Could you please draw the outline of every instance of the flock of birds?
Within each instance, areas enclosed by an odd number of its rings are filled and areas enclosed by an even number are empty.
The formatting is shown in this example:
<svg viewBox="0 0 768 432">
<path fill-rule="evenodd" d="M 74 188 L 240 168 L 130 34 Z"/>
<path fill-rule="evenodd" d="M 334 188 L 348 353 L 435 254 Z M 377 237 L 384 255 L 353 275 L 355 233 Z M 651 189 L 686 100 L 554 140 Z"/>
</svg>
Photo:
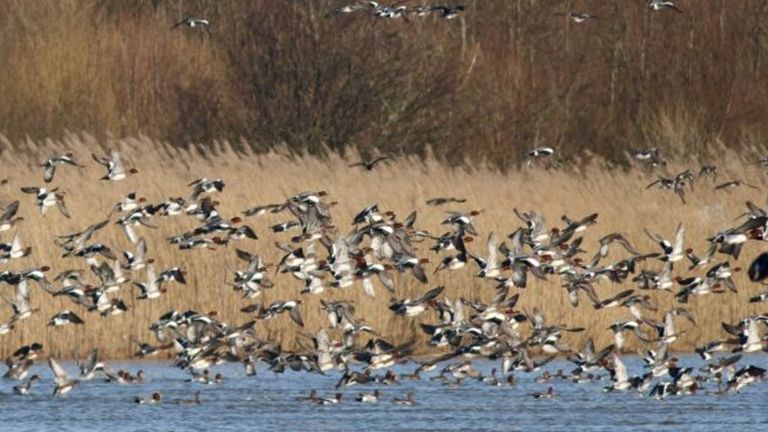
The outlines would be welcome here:
<svg viewBox="0 0 768 432">
<path fill-rule="evenodd" d="M 737 291 L 732 276 L 742 268 L 734 266 L 746 241 L 768 239 L 768 212 L 750 201 L 739 223 L 712 234 L 707 251 L 699 255 L 685 245 L 685 227 L 678 225 L 671 240 L 645 229 L 646 234 L 659 246 L 655 252 L 641 252 L 621 233 L 606 233 L 590 258 L 582 247 L 582 232 L 598 224 L 598 213 L 578 218 L 563 217 L 559 225 L 549 227 L 541 213 L 514 210 L 521 224 L 503 239 L 490 232 L 482 254 L 469 248 L 480 236 L 474 221 L 483 211 L 450 212 L 442 222 L 447 231 L 439 235 L 418 228 L 416 211 L 402 218 L 373 204 L 363 209 L 352 219 L 352 231 L 347 233 L 332 219 L 333 202 L 326 191 L 302 192 L 277 202 L 244 209 L 242 216 L 226 218 L 218 213 L 216 195 L 224 194 L 224 180 L 203 178 L 190 182 L 190 195 L 152 204 L 135 192 L 118 199 L 108 216 L 76 232 L 61 235 L 52 240 L 74 267 L 53 273 L 49 266 L 0 271 L 0 284 L 13 288 L 13 297 L 1 296 L 12 307 L 12 315 L 0 325 L 0 336 L 14 331 L 40 309 L 33 308 L 33 287 L 40 287 L 36 296 L 62 297 L 73 305 L 49 318 L 48 326 L 87 325 L 84 313 L 108 317 L 128 312 L 128 305 L 118 296 L 125 286 L 133 286 L 138 300 L 152 301 L 164 295 L 172 284 L 186 285 L 186 271 L 176 266 L 157 271 L 142 230 L 155 229 L 164 218 L 187 217 L 198 219 L 198 227 L 166 239 L 181 250 L 200 249 L 212 254 L 230 250 L 216 247 L 258 239 L 257 232 L 243 220 L 270 213 L 289 215 L 286 221 L 267 228 L 275 233 L 285 233 L 289 242 L 276 244 L 283 256 L 275 263 L 266 263 L 258 254 L 235 248 L 241 267 L 228 267 L 229 283 L 244 299 L 258 299 L 263 290 L 274 289 L 276 275 L 287 275 L 301 282 L 300 294 L 266 305 L 257 302 L 241 308 L 248 321 L 230 326 L 214 313 L 170 310 L 148 325 L 158 344 L 136 341 L 136 356 L 144 358 L 172 349 L 177 367 L 191 371 L 190 382 L 219 383 L 224 377 L 209 370 L 225 362 L 242 364 L 247 376 L 255 375 L 260 363 L 276 374 L 290 370 L 327 375 L 339 370 L 336 390 L 360 384 L 390 384 L 422 378 L 422 374 L 438 371 L 429 379 L 460 388 L 467 379 L 494 386 L 515 385 L 518 373 L 534 373 L 560 355 L 575 365 L 570 373 L 544 371 L 536 383 L 607 381 L 606 392 L 640 391 L 656 398 L 694 394 L 710 382 L 717 384 L 716 394 L 728 394 L 765 379 L 766 369 L 743 363 L 743 354 L 768 350 L 767 315 L 748 316 L 736 323 L 721 323 L 725 336 L 696 348 L 704 363 L 698 369 L 682 365 L 670 352 L 687 329 L 680 329 L 681 320 L 697 326 L 697 319 L 685 306 L 693 297 Z M 321 301 L 329 325 L 311 334 L 300 331 L 296 349 L 288 350 L 258 334 L 258 324 L 285 316 L 302 329 L 301 298 L 335 290 L 352 289 L 358 285 L 372 299 L 384 288 L 390 296 L 389 311 L 404 320 L 431 314 L 435 319 L 419 326 L 428 338 L 425 360 L 415 360 L 416 342 L 392 343 L 357 315 L 353 301 Z M 568 345 L 566 335 L 586 329 L 551 322 L 536 308 L 529 312 L 516 308 L 520 297 L 530 278 L 559 282 L 574 308 L 585 298 L 594 309 L 625 308 L 628 316 L 609 327 L 614 343 L 597 350 L 591 337 L 580 350 Z M 442 286 L 430 287 L 427 265 L 431 263 L 415 246 L 428 242 L 430 253 L 440 254 L 434 273 L 476 270 L 475 276 L 496 290 L 491 302 L 447 298 Z M 47 360 L 54 379 L 54 396 L 64 395 L 91 378 L 122 384 L 143 383 L 143 372 L 109 371 L 94 348 L 73 379 L 53 357 Z M 48 186 L 62 167 L 85 168 L 70 153 L 52 156 L 42 164 L 44 186 L 23 186 L 19 192 L 32 195 L 42 217 L 54 208 L 69 219 L 65 190 Z M 453 19 L 466 10 L 462 5 L 384 6 L 372 1 L 362 1 L 336 8 L 330 15 L 364 13 L 380 19 L 435 15 Z M 28 258 L 33 251 L 22 243 L 23 218 L 17 216 L 22 199 L 0 204 L 0 232 L 13 232 L 11 243 L 0 243 L 0 265 Z M 17 381 L 15 393 L 28 396 L 41 375 L 27 375 L 45 348 L 35 341 L 22 346 L 6 359 L 4 378 Z M 686 190 L 702 177 L 718 178 L 717 166 L 705 164 L 696 175 L 691 169 L 671 176 L 662 174 L 650 185 L 675 192 L 684 203 Z M 116 183 L 139 173 L 125 167 L 118 152 L 92 157 L 107 170 L 100 180 Z M 629 336 L 646 348 L 639 352 L 645 364 L 644 372 L 631 376 L 621 357 Z M 120 252 L 96 239 L 110 224 L 119 226 L 135 249 Z M 394 273 L 407 274 L 426 288 L 416 298 L 398 298 Z M 661 322 L 649 317 L 650 312 L 659 312 L 645 291 L 669 291 L 679 305 L 660 313 Z M 636 151 L 631 157 L 653 169 L 667 167 L 659 149 Z M 768 254 L 763 254 L 748 267 L 750 280 L 757 282 L 768 277 Z M 313 389 L 302 401 L 325 405 L 340 404 L 344 393 L 324 397 Z M 557 153 L 552 147 L 538 147 L 525 153 L 528 167 Z M 188 17 L 172 26 L 211 30 L 207 19 Z M 635 288 L 601 296 L 597 283 L 632 284 Z M 463 205 L 467 198 L 435 197 L 426 201 L 429 206 Z M 480 373 L 473 364 L 475 358 L 500 362 L 488 376 Z M 392 158 L 384 156 L 352 164 L 369 172 Z M 650 9 L 682 12 L 672 1 L 648 0 Z M 580 23 L 597 17 L 592 13 L 571 11 L 559 14 Z M 402 406 L 417 404 L 413 391 L 391 401 Z M 740 179 L 718 184 L 715 188 L 755 187 Z M 142 404 L 161 403 L 162 395 L 158 392 L 134 400 Z M 358 393 L 358 402 L 378 402 L 380 392 Z M 535 398 L 556 398 L 553 386 L 531 395 Z M 392 366 L 414 364 L 412 373 L 395 373 Z M 193 399 L 176 399 L 177 404 L 201 404 L 199 391 Z M 756 303 L 768 301 L 768 290 L 749 299 Z M 692 273 L 686 277 L 673 277 L 674 268 Z M 621 251 L 621 260 L 606 261 Z"/>
<path fill-rule="evenodd" d="M 350 14 L 363 14 L 376 19 L 402 19 L 408 21 L 410 17 L 422 18 L 434 15 L 449 20 L 459 17 L 466 9 L 464 5 L 437 5 L 427 4 L 415 6 L 400 5 L 396 6 L 386 6 L 375 1 L 365 0 L 360 0 L 355 2 L 338 7 L 329 12 L 326 16 L 331 17 Z M 186 16 L 171 27 L 172 30 L 181 27 L 193 29 L 203 29 L 210 35 L 211 20 L 190 16 Z M 599 17 L 591 12 L 571 10 L 566 12 L 556 12 L 554 16 L 562 16 L 576 23 L 582 23 L 597 19 Z M 673 1 L 663 0 L 647 0 L 648 8 L 655 11 L 673 11 L 679 13 L 684 13 Z"/>
<path fill-rule="evenodd" d="M 300 295 L 281 288 L 287 298 L 267 305 L 257 302 L 240 309 L 248 321 L 229 326 L 214 313 L 171 310 L 148 324 L 159 345 L 137 341 L 136 356 L 144 358 L 172 349 L 177 367 L 191 371 L 190 382 L 221 383 L 222 376 L 209 371 L 223 362 L 243 364 L 246 375 L 256 375 L 259 363 L 275 374 L 290 370 L 327 375 L 339 371 L 336 389 L 367 383 L 388 384 L 421 378 L 422 374 L 437 371 L 430 379 L 448 381 L 444 385 L 461 386 L 467 378 L 491 385 L 515 385 L 518 373 L 533 373 L 560 355 L 575 364 L 571 373 L 543 374 L 536 382 L 592 382 L 609 377 L 606 392 L 643 391 L 654 397 L 695 394 L 707 382 L 717 383 L 716 394 L 730 394 L 765 378 L 766 369 L 742 363 L 742 353 L 766 351 L 768 316 L 748 316 L 736 323 L 721 323 L 726 337 L 705 343 L 696 350 L 704 362 L 697 371 L 669 354 L 685 332 L 680 319 L 695 327 L 697 319 L 685 306 L 693 297 L 737 291 L 732 276 L 741 269 L 733 266 L 746 242 L 768 238 L 768 213 L 751 202 L 739 223 L 711 235 L 707 251 L 699 256 L 685 246 L 685 228 L 679 224 L 671 240 L 645 229 L 646 235 L 659 245 L 656 251 L 639 251 L 622 233 L 602 235 L 593 256 L 585 256 L 581 233 L 599 223 L 597 213 L 578 218 L 562 217 L 562 223 L 550 227 L 538 212 L 513 210 L 521 224 L 503 239 L 490 232 L 483 253 L 468 247 L 479 239 L 476 221 L 482 211 L 450 212 L 442 222 L 447 231 L 440 235 L 418 228 L 416 211 L 402 218 L 373 204 L 358 212 L 348 233 L 331 217 L 333 203 L 325 191 L 301 192 L 277 203 L 262 204 L 243 210 L 242 217 L 226 218 L 219 214 L 215 197 L 224 196 L 224 180 L 203 178 L 190 183 L 189 195 L 151 204 L 134 192 L 118 200 L 107 217 L 79 231 L 58 236 L 53 242 L 74 265 L 49 278 L 49 266 L 0 271 L 0 283 L 14 288 L 14 297 L 1 296 L 12 306 L 12 314 L 0 327 L 0 336 L 14 331 L 39 310 L 31 305 L 42 296 L 63 297 L 73 305 L 50 318 L 48 326 L 87 326 L 83 312 L 108 317 L 127 312 L 128 306 L 118 295 L 125 286 L 134 286 L 138 300 L 152 301 L 166 293 L 171 284 L 186 284 L 186 271 L 174 266 L 157 273 L 141 230 L 157 228 L 164 218 L 187 217 L 198 219 L 197 227 L 166 239 L 182 250 L 199 249 L 215 255 L 232 249 L 213 247 L 253 241 L 258 234 L 242 220 L 270 213 L 288 215 L 287 219 L 268 228 L 290 238 L 290 243 L 275 243 L 283 255 L 276 263 L 266 263 L 259 255 L 235 247 L 241 267 L 226 266 L 231 287 L 245 299 L 258 299 L 264 289 L 275 289 L 277 274 L 300 280 Z M 609 326 L 614 342 L 598 350 L 590 337 L 581 350 L 568 346 L 566 334 L 586 330 L 548 321 L 536 307 L 530 312 L 516 308 L 520 297 L 530 278 L 559 282 L 574 308 L 585 298 L 594 309 L 626 308 L 628 317 Z M 320 299 L 329 324 L 311 334 L 304 331 L 300 299 L 333 290 L 354 289 L 358 284 L 371 299 L 384 288 L 390 296 L 389 311 L 404 322 L 423 314 L 435 318 L 419 325 L 429 340 L 419 353 L 431 354 L 420 361 L 414 359 L 415 341 L 394 344 L 357 316 L 353 301 Z M 496 291 L 491 302 L 447 298 L 443 286 L 429 287 L 428 259 L 417 250 L 425 242 L 431 252 L 441 255 L 433 272 L 471 271 Z M 71 378 L 54 358 L 47 359 L 55 381 L 53 395 L 62 395 L 94 377 L 121 384 L 142 383 L 143 372 L 109 371 L 94 348 L 87 360 L 79 364 L 79 378 Z M 48 187 L 62 167 L 84 168 L 71 153 L 55 155 L 42 164 L 44 187 L 22 187 L 19 191 L 35 195 L 34 203 L 43 217 L 53 206 L 70 218 L 61 189 Z M 0 232 L 14 232 L 11 243 L 0 243 L 0 264 L 25 260 L 33 251 L 22 244 L 23 218 L 16 216 L 22 200 L 0 204 Z M 4 378 L 20 381 L 13 391 L 26 396 L 41 375 L 26 376 L 44 347 L 36 342 L 19 347 L 7 360 Z M 259 335 L 259 322 L 288 318 L 301 329 L 293 351 Z M 102 182 L 121 181 L 139 172 L 125 167 L 118 152 L 92 158 L 106 169 Z M 119 225 L 135 249 L 119 253 L 96 239 L 110 225 Z M 636 338 L 646 370 L 631 376 L 621 357 L 628 337 Z M 416 298 L 398 298 L 394 273 L 404 273 L 426 287 Z M 671 292 L 678 306 L 660 313 L 661 322 L 647 315 L 658 311 L 647 291 Z M 768 276 L 768 254 L 763 254 L 748 267 L 750 280 L 760 281 Z M 319 404 L 339 404 L 344 393 L 326 397 L 314 390 L 302 400 Z M 484 376 L 473 365 L 474 358 L 500 362 L 499 368 Z M 432 206 L 465 204 L 465 198 L 435 197 L 426 202 Z M 640 161 L 652 154 L 652 165 L 663 166 L 660 151 L 652 149 L 636 153 Z M 635 286 L 606 296 L 601 283 L 630 284 Z M 391 158 L 382 157 L 353 164 L 369 171 Z M 380 393 L 359 393 L 357 401 L 376 402 Z M 397 374 L 391 367 L 414 363 L 414 372 Z M 393 403 L 408 405 L 417 403 L 411 391 Z M 159 403 L 163 396 L 136 397 L 136 403 Z M 555 398 L 554 388 L 531 395 L 536 398 Z M 768 291 L 752 297 L 751 302 L 768 301 Z M 692 275 L 672 277 L 675 267 Z M 178 403 L 201 403 L 199 395 Z M 620 253 L 621 260 L 606 261 Z M 84 263 L 90 271 L 76 269 Z M 719 351 L 733 354 L 715 357 Z"/>
</svg>

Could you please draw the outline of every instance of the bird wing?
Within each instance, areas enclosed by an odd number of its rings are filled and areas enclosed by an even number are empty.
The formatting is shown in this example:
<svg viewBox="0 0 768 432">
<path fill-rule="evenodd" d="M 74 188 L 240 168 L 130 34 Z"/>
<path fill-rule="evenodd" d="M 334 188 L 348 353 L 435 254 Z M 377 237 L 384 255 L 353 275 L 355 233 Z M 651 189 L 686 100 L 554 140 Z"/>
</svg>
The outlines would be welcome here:
<svg viewBox="0 0 768 432">
<path fill-rule="evenodd" d="M 301 327 L 304 327 L 304 323 L 299 310 L 298 305 L 289 310 L 289 315 L 290 317 L 295 323 Z"/>
<path fill-rule="evenodd" d="M 491 232 L 488 238 L 488 257 L 486 262 L 489 269 L 497 268 L 497 266 L 498 242 L 495 233 Z"/>
<path fill-rule="evenodd" d="M 375 293 L 373 284 L 369 277 L 364 277 L 362 280 L 363 292 L 364 290 L 365 294 L 371 297 L 375 297 Z"/>
<path fill-rule="evenodd" d="M 117 151 L 112 151 L 110 157 L 110 162 L 109 164 L 113 175 L 120 174 L 125 174 L 125 171 L 121 156 Z"/>
<path fill-rule="evenodd" d="M 48 183 L 52 181 L 54 177 L 56 168 L 56 165 L 51 163 L 46 163 L 45 166 L 44 174 L 43 179 L 44 177 L 44 182 Z"/>
<path fill-rule="evenodd" d="M 628 382 L 628 375 L 626 366 L 620 359 L 618 355 L 614 354 L 613 353 L 614 372 L 615 370 L 614 381 L 619 383 Z"/>
<path fill-rule="evenodd" d="M 16 200 L 8 205 L 3 211 L 2 215 L 0 215 L 0 221 L 10 221 L 17 212 L 18 210 L 20 201 Z"/>
<path fill-rule="evenodd" d="M 685 230 L 682 224 L 679 224 L 676 233 L 676 237 L 673 249 L 672 254 L 680 254 L 683 252 L 683 248 L 684 236 Z"/>
<path fill-rule="evenodd" d="M 386 272 L 379 272 L 377 275 L 380 281 L 384 287 L 388 290 L 393 293 L 395 292 L 395 286 L 393 281 Z"/>
<path fill-rule="evenodd" d="M 59 210 L 65 217 L 70 218 L 71 218 L 71 216 L 66 206 L 63 195 L 57 194 L 56 197 L 56 204 Z"/>
<path fill-rule="evenodd" d="M 49 366 L 52 371 L 54 375 L 55 382 L 59 385 L 65 385 L 69 380 L 66 372 L 57 361 L 52 358 L 49 358 Z"/>
<path fill-rule="evenodd" d="M 145 260 L 147 248 L 146 242 L 144 238 L 143 237 L 138 240 L 136 247 L 136 250 L 134 260 L 137 262 L 144 262 Z"/>
</svg>

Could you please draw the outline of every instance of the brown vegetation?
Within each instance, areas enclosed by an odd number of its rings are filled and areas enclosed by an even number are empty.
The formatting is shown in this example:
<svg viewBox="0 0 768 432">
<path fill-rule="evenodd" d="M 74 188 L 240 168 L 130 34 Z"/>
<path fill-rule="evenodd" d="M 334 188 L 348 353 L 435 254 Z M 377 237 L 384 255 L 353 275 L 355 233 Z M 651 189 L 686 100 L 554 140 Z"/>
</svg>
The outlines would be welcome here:
<svg viewBox="0 0 768 432">
<path fill-rule="evenodd" d="M 678 1 L 685 14 L 650 12 L 643 1 L 617 2 L 511 0 L 501 1 L 466 0 L 467 10 L 460 19 L 375 20 L 364 15 L 325 17 L 343 1 L 201 0 L 86 0 L 34 1 L 2 0 L 0 22 L 0 131 L 12 139 L 60 137 L 67 131 L 89 131 L 101 138 L 146 135 L 180 146 L 211 144 L 215 139 L 244 140 L 260 152 L 276 144 L 314 152 L 326 148 L 342 152 L 354 146 L 362 152 L 424 154 L 431 145 L 439 158 L 462 163 L 468 156 L 503 168 L 518 159 L 523 149 L 542 143 L 558 148 L 565 157 L 592 152 L 616 161 L 628 147 L 658 146 L 668 154 L 707 149 L 712 142 L 734 147 L 762 142 L 766 137 L 768 73 L 765 19 L 768 13 L 766 0 Z M 168 30 L 173 23 L 186 14 L 207 17 L 212 23 L 212 37 L 197 31 Z M 577 25 L 553 13 L 572 9 L 593 11 L 600 19 Z"/>
<path fill-rule="evenodd" d="M 443 209 L 425 206 L 425 199 L 448 194 L 469 198 L 467 203 L 448 207 L 457 210 L 484 209 L 475 221 L 481 237 L 469 246 L 473 252 L 485 255 L 484 237 L 492 230 L 503 236 L 521 225 L 512 208 L 540 211 L 552 226 L 559 226 L 561 214 L 577 217 L 599 211 L 599 223 L 585 232 L 584 249 L 594 252 L 599 237 L 610 232 L 622 232 L 643 252 L 656 251 L 657 246 L 641 232 L 645 226 L 670 238 L 679 221 L 687 228 L 686 245 L 703 252 L 707 237 L 731 225 L 749 199 L 762 204 L 764 192 L 743 188 L 732 191 L 714 191 L 709 180 L 701 180 L 685 206 L 671 192 L 643 189 L 655 176 L 640 170 L 616 171 L 595 160 L 574 172 L 525 168 L 505 173 L 479 164 L 470 172 L 463 168 L 447 168 L 433 158 L 401 158 L 370 172 L 347 168 L 348 160 L 330 152 L 326 158 L 289 156 L 286 150 L 258 154 L 234 152 L 227 144 L 216 144 L 207 158 L 195 150 L 183 150 L 142 138 L 100 142 L 89 136 L 70 136 L 61 141 L 15 143 L 0 141 L 2 175 L 11 181 L 0 189 L 0 200 L 22 199 L 20 213 L 26 220 L 18 227 L 23 243 L 34 248 L 31 256 L 8 265 L 9 270 L 47 264 L 52 267 L 50 274 L 69 268 L 84 268 L 83 260 L 61 257 L 61 250 L 52 244 L 54 236 L 79 230 L 104 217 L 120 198 L 132 190 L 154 202 L 188 194 L 187 183 L 199 177 L 222 177 L 227 185 L 220 199 L 222 216 L 233 217 L 252 205 L 283 201 L 287 195 L 306 190 L 326 190 L 339 205 L 333 208 L 334 221 L 345 232 L 354 213 L 373 202 L 403 217 L 412 210 L 418 210 L 418 227 L 442 234 Z M 148 325 L 169 309 L 219 310 L 219 318 L 231 324 L 245 323 L 250 317 L 238 310 L 250 303 L 225 284 L 227 262 L 236 263 L 234 247 L 182 252 L 166 242 L 167 237 L 192 228 L 197 221 L 184 216 L 153 220 L 160 229 L 139 229 L 149 242 L 149 255 L 157 260 L 157 269 L 177 265 L 188 271 L 188 286 L 174 285 L 159 300 L 135 301 L 136 291 L 126 285 L 118 295 L 131 307 L 127 313 L 104 319 L 60 298 L 53 299 L 34 285 L 31 304 L 41 310 L 0 339 L 0 357 L 22 344 L 40 340 L 56 358 L 99 347 L 104 357 L 128 357 L 135 349 L 129 337 L 152 341 Z M 570 306 L 557 276 L 547 281 L 535 281 L 521 293 L 521 309 L 540 308 L 551 321 L 589 328 L 585 334 L 568 334 L 564 339 L 577 347 L 590 334 L 602 346 L 610 342 L 611 334 L 606 328 L 616 320 L 629 318 L 626 310 L 614 309 L 596 311 L 585 301 L 577 309 Z M 379 286 L 375 300 L 364 295 L 358 283 L 354 288 L 328 290 L 320 296 L 304 295 L 301 310 L 309 334 L 328 324 L 319 307 L 319 299 L 352 299 L 357 306 L 358 316 L 373 324 L 383 336 L 399 342 L 416 337 L 423 342 L 417 322 L 435 322 L 434 312 L 427 312 L 416 320 L 395 316 L 387 309 L 390 294 Z M 763 288 L 749 282 L 743 272 L 735 276 L 739 292 L 691 298 L 689 306 L 698 319 L 699 327 L 691 327 L 673 349 L 688 349 L 701 342 L 723 336 L 720 321 L 732 322 L 765 309 L 746 300 Z M 72 219 L 66 219 L 54 211 L 42 218 L 32 204 L 33 197 L 19 193 L 20 186 L 42 185 L 41 156 L 71 150 L 86 168 L 62 167 L 53 184 L 65 190 Z M 489 300 L 494 294 L 493 283 L 473 277 L 476 268 L 472 264 L 463 270 L 430 275 L 430 286 L 420 285 L 410 276 L 396 277 L 397 298 L 412 298 L 432 287 L 445 284 L 447 297 Z M 285 215 L 269 215 L 245 221 L 255 229 L 261 239 L 240 241 L 236 246 L 262 255 L 272 264 L 281 254 L 273 245 L 276 240 L 287 241 L 289 234 L 273 235 L 265 227 L 286 220 Z M 121 150 L 127 165 L 139 168 L 140 173 L 118 184 L 96 180 L 104 173 L 88 157 L 106 147 Z M 723 150 L 719 163 L 721 179 L 740 178 L 764 186 L 763 169 L 742 159 L 738 153 Z M 292 346 L 298 327 L 285 315 L 268 322 L 257 324 L 257 333 Z M 274 289 L 264 291 L 260 301 L 298 299 L 302 283 L 289 276 L 279 275 Z M 85 319 L 85 326 L 45 327 L 48 317 L 68 307 Z M 118 226 L 111 224 L 95 238 L 120 250 L 130 245 Z M 659 309 L 656 319 L 676 304 L 670 292 L 650 292 Z M 632 287 L 629 282 L 620 286 L 604 282 L 595 287 L 602 298 Z M 739 263 L 743 268 L 762 248 L 760 243 L 749 242 Z M 425 242 L 420 244 L 418 254 L 438 261 Z M 0 320 L 8 320 L 10 308 L 0 308 Z M 0 286 L 0 293 L 10 297 L 13 288 Z M 681 264 L 674 274 L 684 276 L 689 274 Z M 688 167 L 697 168 L 698 160 L 687 160 Z M 651 262 L 644 266 L 659 269 L 661 263 Z M 9 241 L 12 234 L 4 233 L 0 241 Z M 623 257 L 615 251 L 608 259 Z"/>
</svg>

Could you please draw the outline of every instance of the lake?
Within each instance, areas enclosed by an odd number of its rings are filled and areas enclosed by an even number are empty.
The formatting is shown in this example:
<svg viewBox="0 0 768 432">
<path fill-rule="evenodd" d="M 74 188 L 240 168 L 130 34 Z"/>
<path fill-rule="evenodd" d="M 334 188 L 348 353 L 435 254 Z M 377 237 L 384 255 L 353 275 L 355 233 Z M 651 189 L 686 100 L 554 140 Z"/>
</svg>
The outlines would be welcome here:
<svg viewBox="0 0 768 432">
<path fill-rule="evenodd" d="M 530 393 L 546 391 L 548 385 L 533 381 L 542 371 L 531 374 L 519 373 L 517 385 L 493 387 L 478 381 L 468 379 L 461 388 L 449 388 L 429 379 L 436 371 L 425 374 L 421 381 L 407 381 L 394 385 L 356 385 L 343 390 L 344 397 L 340 405 L 322 406 L 294 400 L 316 388 L 322 396 L 332 397 L 340 372 L 333 372 L 326 376 L 290 372 L 277 376 L 261 367 L 257 376 L 247 377 L 240 365 L 226 364 L 214 369 L 224 375 L 223 383 L 210 385 L 186 382 L 188 373 L 170 366 L 170 362 L 106 362 L 109 370 L 128 369 L 133 373 L 143 368 L 147 378 L 143 384 L 133 385 L 110 384 L 98 379 L 85 382 L 63 397 L 50 397 L 54 381 L 45 361 L 38 361 L 31 372 L 41 374 L 44 380 L 34 383 L 29 398 L 12 394 L 13 381 L 0 381 L 0 430 L 25 431 L 154 431 L 199 430 L 222 431 L 255 430 L 289 430 L 340 431 L 368 429 L 372 431 L 415 430 L 477 430 L 658 431 L 662 430 L 711 431 L 716 424 L 718 430 L 764 430 L 768 421 L 765 411 L 766 389 L 762 383 L 748 386 L 739 393 L 727 396 L 715 396 L 716 383 L 704 383 L 704 390 L 696 395 L 655 400 L 647 397 L 648 392 L 607 393 L 602 390 L 608 379 L 580 385 L 561 380 L 551 381 L 557 396 L 553 399 L 533 399 Z M 353 400 L 359 391 L 380 390 L 382 397 L 378 404 L 362 404 Z M 133 402 L 134 396 L 149 397 L 154 390 L 162 392 L 164 402 L 157 405 L 138 405 Z M 408 390 L 414 390 L 417 406 L 400 406 L 390 402 L 395 397 L 404 397 Z M 624 356 L 630 375 L 642 373 L 641 361 L 638 357 Z M 201 391 L 202 405 L 175 405 L 174 398 L 192 399 L 196 389 Z M 738 363 L 767 366 L 765 355 L 748 355 Z M 570 372 L 572 364 L 558 359 L 545 367 L 553 373 L 560 368 Z M 680 356 L 682 366 L 701 366 L 701 360 L 692 356 Z M 481 361 L 474 364 L 484 373 L 488 373 L 498 362 Z M 63 362 L 63 366 L 73 375 L 77 372 L 74 363 Z M 415 366 L 407 365 L 395 369 L 400 372 L 411 372 Z"/>
</svg>

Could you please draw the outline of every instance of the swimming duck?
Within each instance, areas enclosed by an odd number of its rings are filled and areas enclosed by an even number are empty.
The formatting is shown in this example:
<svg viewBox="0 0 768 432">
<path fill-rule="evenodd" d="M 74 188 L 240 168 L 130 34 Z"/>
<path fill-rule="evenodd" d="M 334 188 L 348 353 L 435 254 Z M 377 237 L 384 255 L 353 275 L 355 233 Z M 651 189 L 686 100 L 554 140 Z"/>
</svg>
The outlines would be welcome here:
<svg viewBox="0 0 768 432">
<path fill-rule="evenodd" d="M 201 392 L 197 390 L 194 394 L 194 398 L 192 399 L 177 399 L 174 401 L 176 404 L 183 405 L 201 405 L 202 403 L 200 396 Z"/>
<path fill-rule="evenodd" d="M 314 402 L 321 405 L 333 405 L 340 404 L 343 396 L 341 393 L 336 393 L 334 397 L 332 398 L 328 398 L 318 397 Z"/>
<path fill-rule="evenodd" d="M 316 402 L 319 398 L 318 393 L 316 389 L 312 389 L 309 394 L 308 396 L 300 396 L 296 398 L 296 400 L 303 401 Z"/>
<path fill-rule="evenodd" d="M 386 385 L 390 385 L 399 384 L 399 380 L 398 375 L 391 369 L 387 371 L 383 377 L 377 379 L 377 381 L 381 384 Z"/>
<path fill-rule="evenodd" d="M 162 397 L 160 393 L 159 392 L 155 392 L 148 398 L 138 397 L 138 396 L 134 398 L 134 403 L 139 404 L 157 404 L 161 403 L 161 399 Z"/>
<path fill-rule="evenodd" d="M 211 384 L 216 381 L 210 376 L 210 371 L 206 368 L 202 373 L 198 373 L 194 371 L 196 370 L 191 369 L 190 371 L 193 376 L 186 381 L 189 382 L 193 382 L 205 384 Z"/>
<path fill-rule="evenodd" d="M 397 397 L 393 399 L 393 403 L 397 405 L 412 406 L 416 404 L 414 392 L 412 391 L 408 391 L 405 398 L 397 398 Z"/>
<path fill-rule="evenodd" d="M 549 387 L 546 392 L 540 393 L 542 392 L 535 392 L 531 394 L 532 397 L 536 399 L 543 399 L 550 398 L 550 399 L 555 397 L 555 395 L 553 387 Z"/>
<path fill-rule="evenodd" d="M 547 384 L 551 382 L 552 378 L 551 374 L 547 371 L 546 371 L 540 376 L 536 377 L 534 381 L 539 384 Z"/>
<path fill-rule="evenodd" d="M 356 401 L 361 402 L 369 403 L 373 403 L 378 402 L 380 394 L 378 390 L 374 390 L 374 392 L 372 393 L 359 393 L 357 397 L 356 396 Z"/>
<path fill-rule="evenodd" d="M 492 368 L 491 373 L 488 375 L 480 378 L 481 382 L 491 386 L 497 386 L 502 385 L 497 377 L 497 370 L 496 368 Z"/>
</svg>

